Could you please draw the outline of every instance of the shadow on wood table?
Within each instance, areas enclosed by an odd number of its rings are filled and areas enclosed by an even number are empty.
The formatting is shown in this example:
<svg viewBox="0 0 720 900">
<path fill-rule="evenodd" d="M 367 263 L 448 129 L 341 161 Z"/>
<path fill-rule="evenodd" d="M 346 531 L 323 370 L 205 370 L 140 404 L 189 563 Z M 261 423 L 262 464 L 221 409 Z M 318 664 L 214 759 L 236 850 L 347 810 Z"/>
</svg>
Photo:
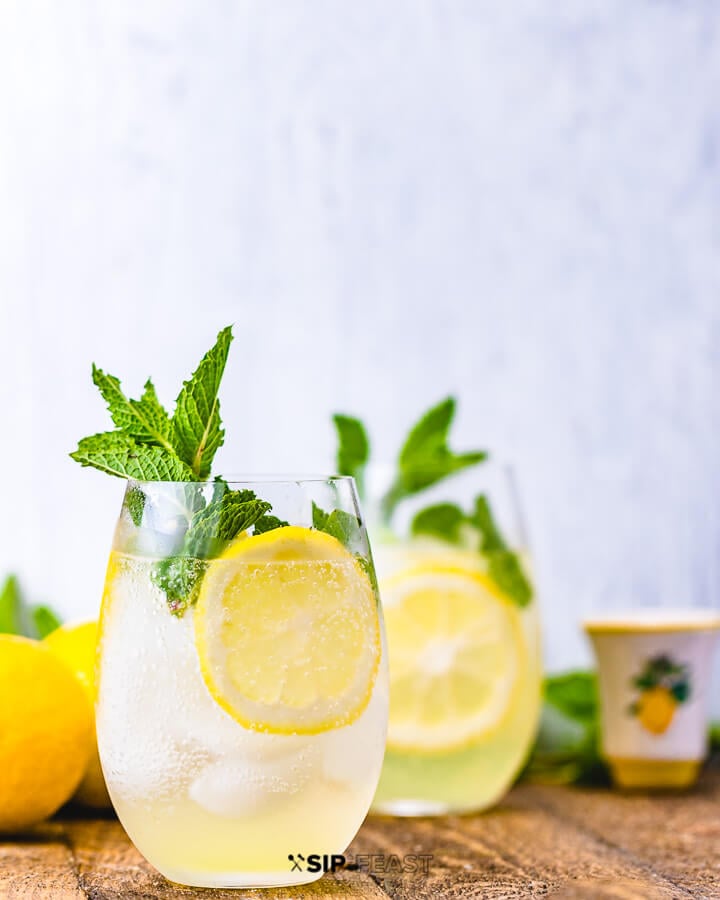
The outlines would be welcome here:
<svg viewBox="0 0 720 900">
<path fill-rule="evenodd" d="M 712 767 L 694 792 L 682 795 L 621 795 L 607 790 L 525 785 L 516 786 L 501 806 L 486 814 L 474 816 L 410 819 L 370 816 L 346 855 L 349 866 L 306 887 L 264 891 L 202 890 L 167 883 L 137 852 L 114 817 L 90 819 L 67 813 L 23 836 L 0 842 L 0 898 L 42 898 L 84 900 L 191 897 L 266 900 L 320 900 L 324 898 L 366 898 L 404 900 L 472 898 L 554 898 L 558 900 L 699 900 L 720 898 L 720 768 Z"/>
</svg>

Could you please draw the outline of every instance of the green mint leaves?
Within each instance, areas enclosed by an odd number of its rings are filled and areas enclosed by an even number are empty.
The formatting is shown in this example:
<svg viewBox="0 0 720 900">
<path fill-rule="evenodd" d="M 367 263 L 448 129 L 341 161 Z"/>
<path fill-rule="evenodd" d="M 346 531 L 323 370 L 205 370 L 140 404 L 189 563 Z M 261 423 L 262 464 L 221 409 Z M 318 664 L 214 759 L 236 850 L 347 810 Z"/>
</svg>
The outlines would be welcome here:
<svg viewBox="0 0 720 900">
<path fill-rule="evenodd" d="M 456 398 L 448 397 L 423 415 L 412 429 L 399 455 L 396 479 L 381 503 L 384 517 L 389 522 L 398 503 L 405 498 L 411 496 L 464 469 L 484 461 L 487 457 L 486 451 L 474 451 L 458 454 L 448 447 L 449 431 L 456 412 Z"/>
<path fill-rule="evenodd" d="M 370 453 L 370 445 L 366 430 L 363 424 L 359 419 L 342 414 L 334 414 L 333 420 L 338 436 L 337 463 L 337 469 L 340 474 L 353 476 L 356 481 L 360 497 L 364 497 L 364 472 Z"/>
<path fill-rule="evenodd" d="M 220 555 L 230 542 L 245 531 L 254 527 L 254 533 L 265 531 L 288 524 L 268 514 L 272 504 L 258 499 L 252 490 L 229 490 L 224 481 L 217 480 L 213 499 L 194 513 L 191 519 L 180 551 L 177 555 L 161 561 L 156 565 L 151 577 L 154 583 L 165 593 L 170 611 L 180 617 L 189 606 L 196 602 L 203 576 L 207 568 L 206 560 Z"/>
<path fill-rule="evenodd" d="M 121 432 L 140 442 L 156 443 L 171 452 L 175 452 L 168 439 L 170 428 L 170 421 L 166 412 L 159 402 L 151 379 L 146 382 L 141 400 L 129 400 L 123 393 L 119 379 L 107 374 L 93 364 L 92 375 L 93 381 L 100 391 L 107 404 L 113 422 Z"/>
<path fill-rule="evenodd" d="M 219 555 L 235 537 L 253 527 L 256 534 L 288 524 L 270 514 L 271 504 L 258 498 L 252 491 L 229 489 L 224 479 L 216 478 L 212 497 L 208 502 L 199 483 L 209 477 L 214 456 L 224 439 L 218 396 L 232 338 L 231 326 L 219 332 L 215 345 L 203 357 L 189 380 L 183 383 L 171 418 L 159 401 L 152 380 L 147 381 L 140 399 L 130 399 L 124 393 L 119 379 L 94 365 L 91 376 L 107 405 L 115 430 L 83 438 L 71 457 L 84 466 L 90 466 L 112 475 L 141 482 L 188 482 L 182 514 L 187 521 L 187 528 L 179 553 L 155 564 L 152 579 L 164 591 L 171 611 L 179 616 L 196 600 L 208 559 Z M 126 494 L 126 509 L 134 525 L 141 527 L 148 498 L 139 485 L 131 485 Z"/>
<path fill-rule="evenodd" d="M 42 605 L 31 605 L 27 603 L 20 588 L 19 582 L 16 576 L 10 574 L 0 588 L 0 633 L 18 635 L 38 639 L 43 638 L 60 626 L 61 622 L 59 617 L 50 607 Z"/>
<path fill-rule="evenodd" d="M 191 469 L 172 452 L 163 447 L 140 443 L 129 435 L 121 431 L 100 433 L 80 440 L 77 450 L 69 455 L 83 466 L 91 466 L 111 475 L 141 481 L 192 481 L 197 479 Z"/>
<path fill-rule="evenodd" d="M 215 344 L 202 359 L 194 373 L 181 390 L 171 419 L 159 401 L 152 380 L 147 380 L 140 400 L 129 399 L 122 390 L 120 380 L 93 365 L 92 377 L 106 403 L 116 430 L 91 436 L 80 441 L 77 450 L 69 455 L 83 466 L 90 466 L 112 475 L 140 481 L 199 481 L 208 477 L 215 453 L 222 444 L 225 435 L 221 426 L 218 393 L 232 337 L 231 328 L 227 327 L 220 332 Z"/>
<path fill-rule="evenodd" d="M 485 495 L 479 495 L 476 500 L 474 513 L 469 522 L 476 527 L 480 534 L 480 551 L 487 560 L 489 573 L 491 577 L 506 595 L 515 601 L 522 608 L 531 602 L 533 595 L 532 585 L 526 576 L 518 557 L 507 545 L 498 529 L 491 511 L 489 501 Z"/>
<path fill-rule="evenodd" d="M 506 596 L 519 606 L 524 607 L 530 603 L 533 597 L 532 585 L 524 572 L 518 556 L 507 545 L 499 530 L 492 513 L 488 498 L 484 495 L 478 495 L 472 514 L 468 516 L 457 504 L 443 503 L 427 507 L 416 514 L 411 524 L 411 532 L 415 535 L 428 535 L 454 543 L 460 543 L 466 531 L 471 529 L 476 533 L 479 552 L 486 559 L 489 575 Z"/>
<path fill-rule="evenodd" d="M 198 478 L 203 479 L 209 475 L 214 454 L 224 441 L 224 432 L 221 425 L 218 391 L 225 367 L 232 338 L 231 328 L 227 327 L 220 332 L 215 345 L 203 358 L 189 381 L 185 382 L 177 400 L 171 424 L 172 442 L 177 454 L 192 470 Z"/>
<path fill-rule="evenodd" d="M 424 508 L 416 514 L 411 524 L 411 532 L 416 535 L 428 535 L 455 543 L 460 541 L 462 526 L 466 523 L 467 517 L 460 507 L 452 503 L 441 503 Z"/>
<path fill-rule="evenodd" d="M 312 509 L 312 515 L 313 527 L 317 530 L 322 531 L 334 537 L 349 549 L 353 550 L 355 542 L 359 532 L 360 524 L 356 516 L 342 510 L 336 509 L 329 513 L 326 512 L 313 502 Z"/>
</svg>

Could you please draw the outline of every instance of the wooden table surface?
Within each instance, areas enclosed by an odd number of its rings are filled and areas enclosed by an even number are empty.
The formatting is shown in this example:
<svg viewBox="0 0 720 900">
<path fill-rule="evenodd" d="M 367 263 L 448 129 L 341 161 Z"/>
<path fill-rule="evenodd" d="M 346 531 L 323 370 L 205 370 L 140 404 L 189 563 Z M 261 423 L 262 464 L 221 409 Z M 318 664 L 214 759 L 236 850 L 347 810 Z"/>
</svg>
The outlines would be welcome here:
<svg viewBox="0 0 720 900">
<path fill-rule="evenodd" d="M 272 900 L 355 898 L 418 900 L 433 898 L 603 898 L 650 900 L 657 898 L 720 898 L 720 767 L 711 768 L 693 792 L 680 796 L 621 795 L 604 789 L 519 785 L 493 812 L 474 816 L 414 820 L 370 816 L 347 854 L 349 864 L 357 856 L 361 868 L 340 871 L 308 886 L 264 891 L 233 891 L 184 888 L 165 881 L 135 850 L 114 818 L 92 819 L 66 815 L 37 828 L 32 834 L 0 843 L 0 898 L 51 898 L 57 900 L 194 897 Z M 383 868 L 397 867 L 405 854 L 432 854 L 428 874 L 387 872 Z"/>
</svg>

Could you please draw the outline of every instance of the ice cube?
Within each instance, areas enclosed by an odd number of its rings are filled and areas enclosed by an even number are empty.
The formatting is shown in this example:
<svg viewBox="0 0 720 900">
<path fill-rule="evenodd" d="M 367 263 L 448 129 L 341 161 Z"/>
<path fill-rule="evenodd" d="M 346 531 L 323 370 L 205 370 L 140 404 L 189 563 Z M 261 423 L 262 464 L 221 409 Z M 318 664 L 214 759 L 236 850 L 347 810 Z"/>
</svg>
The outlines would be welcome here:
<svg viewBox="0 0 720 900">
<path fill-rule="evenodd" d="M 205 767 L 199 776 L 194 779 L 189 789 L 190 798 L 208 812 L 222 817 L 239 818 L 268 808 L 299 792 L 309 783 L 313 770 L 311 754 L 298 753 L 294 756 L 258 761 L 239 756 L 217 761 Z"/>
</svg>

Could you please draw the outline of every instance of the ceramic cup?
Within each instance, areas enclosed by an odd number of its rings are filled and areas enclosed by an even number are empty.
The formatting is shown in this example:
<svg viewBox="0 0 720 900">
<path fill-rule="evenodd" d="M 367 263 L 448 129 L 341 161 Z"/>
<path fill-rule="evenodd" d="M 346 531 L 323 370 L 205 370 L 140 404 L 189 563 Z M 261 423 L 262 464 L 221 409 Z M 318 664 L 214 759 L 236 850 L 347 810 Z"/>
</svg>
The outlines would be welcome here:
<svg viewBox="0 0 720 900">
<path fill-rule="evenodd" d="M 720 625 L 720 615 L 713 610 L 638 609 L 586 620 L 583 625 L 591 640 L 597 663 L 601 711 L 602 752 L 610 767 L 615 784 L 624 788 L 684 788 L 694 783 L 707 750 L 708 712 L 712 656 Z"/>
</svg>

